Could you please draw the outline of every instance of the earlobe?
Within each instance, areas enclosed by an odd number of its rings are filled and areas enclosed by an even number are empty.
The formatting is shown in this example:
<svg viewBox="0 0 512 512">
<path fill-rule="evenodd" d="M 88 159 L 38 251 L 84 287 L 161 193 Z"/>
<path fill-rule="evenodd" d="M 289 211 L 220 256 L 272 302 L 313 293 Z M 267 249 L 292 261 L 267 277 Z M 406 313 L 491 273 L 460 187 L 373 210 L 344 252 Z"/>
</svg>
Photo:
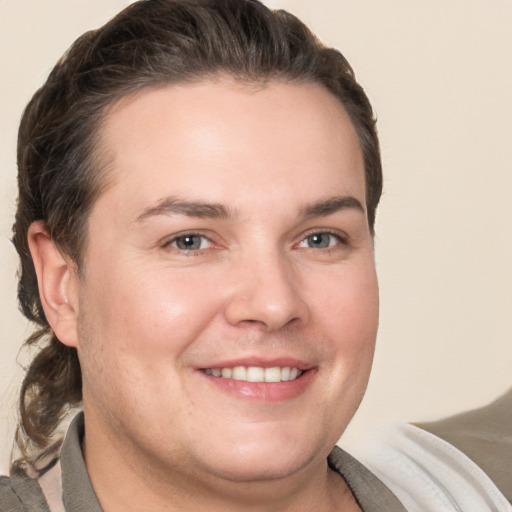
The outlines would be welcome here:
<svg viewBox="0 0 512 512">
<path fill-rule="evenodd" d="M 52 239 L 43 220 L 32 223 L 28 231 L 28 242 L 37 277 L 40 298 L 46 317 L 58 339 L 66 345 L 76 347 L 78 339 L 77 332 L 78 302 L 78 279 L 75 266 L 71 259 L 62 254 L 59 248 Z"/>
</svg>

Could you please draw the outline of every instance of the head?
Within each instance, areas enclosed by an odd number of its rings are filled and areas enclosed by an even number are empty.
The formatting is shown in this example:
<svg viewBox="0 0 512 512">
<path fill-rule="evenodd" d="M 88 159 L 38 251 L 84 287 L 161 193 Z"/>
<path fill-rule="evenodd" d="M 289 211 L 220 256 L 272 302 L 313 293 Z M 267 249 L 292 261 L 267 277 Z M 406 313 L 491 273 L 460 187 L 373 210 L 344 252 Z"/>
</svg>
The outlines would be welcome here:
<svg viewBox="0 0 512 512">
<path fill-rule="evenodd" d="M 271 11 L 255 0 L 144 0 L 131 5 L 103 27 L 80 37 L 57 64 L 41 89 L 36 93 L 26 109 L 20 126 L 18 146 L 19 196 L 13 240 L 21 259 L 19 298 L 24 314 L 39 326 L 26 343 L 41 346 L 27 372 L 20 398 L 21 419 L 18 441 L 28 459 L 52 446 L 56 429 L 67 412 L 82 402 L 82 374 L 76 347 L 61 343 L 50 325 L 41 302 L 37 278 L 27 239 L 30 228 L 36 222 L 43 226 L 49 238 L 74 268 L 79 279 L 87 279 L 90 216 L 101 197 L 123 177 L 110 168 L 102 140 L 110 118 L 124 102 L 136 101 L 144 94 L 175 86 L 195 87 L 202 83 L 218 84 L 221 80 L 262 91 L 269 84 L 287 84 L 293 86 L 318 86 L 340 104 L 354 130 L 361 154 L 364 170 L 364 201 L 369 231 L 373 235 L 376 208 L 383 187 L 378 143 L 372 109 L 349 64 L 338 51 L 323 46 L 299 20 L 284 11 Z"/>
</svg>

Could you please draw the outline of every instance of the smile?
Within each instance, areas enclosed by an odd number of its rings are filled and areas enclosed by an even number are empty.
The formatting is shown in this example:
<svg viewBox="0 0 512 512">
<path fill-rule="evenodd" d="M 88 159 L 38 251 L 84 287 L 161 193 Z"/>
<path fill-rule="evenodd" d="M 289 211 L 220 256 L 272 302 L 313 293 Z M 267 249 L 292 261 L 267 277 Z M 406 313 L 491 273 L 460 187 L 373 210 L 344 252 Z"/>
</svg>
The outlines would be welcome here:
<svg viewBox="0 0 512 512">
<path fill-rule="evenodd" d="M 295 367 L 272 367 L 266 368 L 254 366 L 234 366 L 236 367 L 213 368 L 208 368 L 204 370 L 207 375 L 227 379 L 258 383 L 274 383 L 291 381 L 295 380 L 301 376 L 303 371 Z"/>
</svg>

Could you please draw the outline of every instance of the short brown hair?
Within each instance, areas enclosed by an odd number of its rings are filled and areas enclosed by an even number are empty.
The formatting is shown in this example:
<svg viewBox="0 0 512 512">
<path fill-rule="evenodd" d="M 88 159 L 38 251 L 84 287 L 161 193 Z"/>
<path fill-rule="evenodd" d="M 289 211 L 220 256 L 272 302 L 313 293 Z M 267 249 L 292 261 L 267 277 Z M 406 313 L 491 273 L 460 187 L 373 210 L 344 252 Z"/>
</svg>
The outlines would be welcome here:
<svg viewBox="0 0 512 512">
<path fill-rule="evenodd" d="M 272 11 L 256 0 L 142 0 L 131 5 L 98 30 L 87 32 L 76 41 L 52 70 L 46 82 L 36 93 L 26 108 L 20 125 L 18 142 L 19 194 L 13 241 L 21 260 L 18 297 L 23 313 L 39 327 L 26 341 L 26 345 L 41 345 L 26 374 L 20 394 L 20 423 L 16 439 L 25 460 L 34 461 L 37 455 L 52 449 L 57 427 L 70 408 L 80 405 L 82 398 L 80 366 L 76 350 L 60 343 L 47 321 L 41 304 L 33 262 L 27 244 L 28 227 L 36 220 L 43 220 L 54 242 L 81 267 L 83 250 L 86 243 L 88 213 L 107 182 L 95 153 L 96 139 L 106 109 L 122 97 L 144 88 L 171 83 L 194 81 L 220 73 L 228 74 L 241 81 L 264 81 L 270 79 L 323 84 L 343 104 L 356 130 L 364 158 L 368 223 L 373 234 L 376 208 L 382 191 L 382 170 L 374 117 L 369 100 L 354 76 L 353 70 L 341 53 L 322 44 L 299 19 L 284 11 Z"/>
</svg>

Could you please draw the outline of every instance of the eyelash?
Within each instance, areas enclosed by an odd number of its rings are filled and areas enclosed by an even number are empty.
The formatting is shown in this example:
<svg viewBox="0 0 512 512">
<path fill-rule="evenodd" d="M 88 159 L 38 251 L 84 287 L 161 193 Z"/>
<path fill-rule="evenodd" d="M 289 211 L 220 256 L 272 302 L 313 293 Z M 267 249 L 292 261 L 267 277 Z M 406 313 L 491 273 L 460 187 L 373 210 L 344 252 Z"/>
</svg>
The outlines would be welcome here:
<svg viewBox="0 0 512 512">
<path fill-rule="evenodd" d="M 189 232 L 191 233 L 184 233 L 176 235 L 164 241 L 161 248 L 171 248 L 179 252 L 188 256 L 195 256 L 201 254 L 203 251 L 209 249 L 208 248 L 188 249 L 177 247 L 176 245 L 180 240 L 188 238 L 198 238 L 211 244 L 213 244 L 210 238 L 201 233 Z"/>
<path fill-rule="evenodd" d="M 306 243 L 309 238 L 316 236 L 324 236 L 326 235 L 335 239 L 337 243 L 331 246 L 325 247 L 319 247 L 315 248 L 311 247 L 303 247 L 309 249 L 329 251 L 335 250 L 338 245 L 343 246 L 348 246 L 348 238 L 346 234 L 338 231 L 329 230 L 328 228 L 323 230 L 314 230 L 307 233 L 303 236 L 298 245 L 300 246 L 301 244 Z"/>
<path fill-rule="evenodd" d="M 316 250 L 329 251 L 335 250 L 338 245 L 343 246 L 348 246 L 348 239 L 347 235 L 338 231 L 328 230 L 324 229 L 311 231 L 303 235 L 300 241 L 294 246 L 300 248 Z M 212 240 L 204 234 L 195 232 L 177 234 L 171 238 L 164 241 L 162 248 L 171 248 L 178 251 L 182 254 L 189 256 L 198 256 L 211 247 L 192 249 L 181 248 L 176 245 L 179 241 L 188 238 L 201 238 L 201 246 L 203 240 L 210 244 L 213 244 Z M 328 236 L 335 239 L 337 243 L 324 247 L 311 247 L 309 246 L 301 247 L 301 245 L 307 243 L 313 236 Z"/>
</svg>

